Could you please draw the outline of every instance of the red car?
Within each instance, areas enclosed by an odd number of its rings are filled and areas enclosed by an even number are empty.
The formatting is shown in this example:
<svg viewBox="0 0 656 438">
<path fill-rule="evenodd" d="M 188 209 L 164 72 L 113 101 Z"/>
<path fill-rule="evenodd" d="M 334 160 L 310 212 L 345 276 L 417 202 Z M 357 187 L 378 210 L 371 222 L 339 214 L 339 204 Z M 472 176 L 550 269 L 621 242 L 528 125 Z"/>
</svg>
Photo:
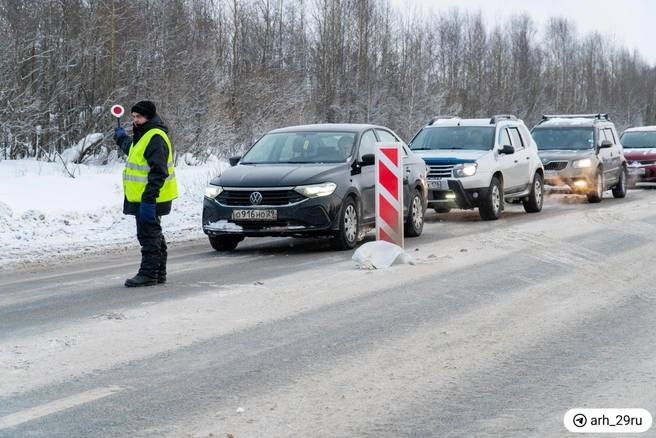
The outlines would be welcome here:
<svg viewBox="0 0 656 438">
<path fill-rule="evenodd" d="M 628 168 L 630 185 L 634 185 L 639 182 L 656 182 L 656 126 L 646 126 L 627 129 L 621 136 L 621 142 L 624 148 L 624 154 L 629 166 Z"/>
</svg>

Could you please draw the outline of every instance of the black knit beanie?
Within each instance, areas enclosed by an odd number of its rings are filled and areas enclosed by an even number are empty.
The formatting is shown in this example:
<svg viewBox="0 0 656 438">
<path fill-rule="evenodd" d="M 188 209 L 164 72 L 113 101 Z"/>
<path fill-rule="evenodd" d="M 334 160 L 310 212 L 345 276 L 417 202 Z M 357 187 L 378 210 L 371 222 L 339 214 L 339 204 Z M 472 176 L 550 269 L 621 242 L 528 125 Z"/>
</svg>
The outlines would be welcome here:
<svg viewBox="0 0 656 438">
<path fill-rule="evenodd" d="M 140 114 L 149 120 L 153 118 L 156 114 L 156 108 L 153 102 L 144 100 L 137 103 L 131 108 L 131 112 Z"/>
</svg>

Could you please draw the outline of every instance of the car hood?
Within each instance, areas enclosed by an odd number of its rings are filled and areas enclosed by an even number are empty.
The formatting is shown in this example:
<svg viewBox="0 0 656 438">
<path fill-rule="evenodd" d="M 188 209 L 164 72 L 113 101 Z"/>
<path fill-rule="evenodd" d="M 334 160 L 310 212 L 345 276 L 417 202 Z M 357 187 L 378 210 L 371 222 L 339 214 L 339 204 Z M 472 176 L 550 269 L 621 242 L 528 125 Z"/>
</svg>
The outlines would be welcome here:
<svg viewBox="0 0 656 438">
<path fill-rule="evenodd" d="M 630 149 L 624 148 L 624 155 L 627 160 L 656 160 L 656 148 L 642 148 Z"/>
<path fill-rule="evenodd" d="M 594 151 L 590 150 L 549 150 L 547 151 L 538 151 L 540 157 L 543 162 L 544 163 L 552 161 L 569 161 L 576 160 L 584 158 L 594 157 L 595 155 Z"/>
<path fill-rule="evenodd" d="M 338 174 L 348 171 L 349 167 L 347 163 L 329 164 L 242 164 L 226 169 L 222 175 L 213 179 L 211 184 L 229 187 L 291 187 L 308 184 L 320 183 L 333 180 Z"/>
<path fill-rule="evenodd" d="M 437 161 L 462 162 L 474 162 L 491 151 L 467 150 L 414 150 L 414 154 L 420 157 L 428 163 L 433 159 Z"/>
</svg>

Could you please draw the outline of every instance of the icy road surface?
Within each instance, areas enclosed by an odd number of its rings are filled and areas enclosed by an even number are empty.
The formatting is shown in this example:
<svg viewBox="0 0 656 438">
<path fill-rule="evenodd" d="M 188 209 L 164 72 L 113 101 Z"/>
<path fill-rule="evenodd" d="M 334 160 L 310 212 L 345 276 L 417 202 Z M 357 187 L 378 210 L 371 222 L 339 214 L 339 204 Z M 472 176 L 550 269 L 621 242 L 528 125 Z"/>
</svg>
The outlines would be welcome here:
<svg viewBox="0 0 656 438">
<path fill-rule="evenodd" d="M 543 214 L 527 215 L 520 206 L 511 204 L 498 222 L 481 222 L 476 212 L 428 213 L 424 236 L 406 241 L 406 249 L 418 263 L 377 271 L 357 270 L 349 252 L 332 252 L 322 240 L 248 239 L 232 254 L 216 254 L 205 240 L 171 244 L 168 285 L 128 290 L 121 283 L 137 269 L 138 254 L 135 248 L 0 270 L 0 437 L 170 436 L 175 437 L 568 437 L 562 418 L 571 407 L 643 408 L 656 415 L 656 244 L 656 190 L 636 190 L 624 200 L 606 199 L 599 205 L 586 204 L 582 197 L 548 197 Z"/>
</svg>

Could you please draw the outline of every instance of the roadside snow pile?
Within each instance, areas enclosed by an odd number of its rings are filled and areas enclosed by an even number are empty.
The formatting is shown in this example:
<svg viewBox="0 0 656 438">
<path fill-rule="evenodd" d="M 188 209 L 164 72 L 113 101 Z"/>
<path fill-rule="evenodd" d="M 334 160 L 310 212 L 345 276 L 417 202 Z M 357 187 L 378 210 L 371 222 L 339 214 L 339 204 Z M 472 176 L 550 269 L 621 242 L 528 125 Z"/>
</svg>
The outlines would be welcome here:
<svg viewBox="0 0 656 438">
<path fill-rule="evenodd" d="M 13 212 L 10 207 L 6 204 L 2 202 L 0 202 L 0 229 L 1 229 L 12 220 Z"/>
<path fill-rule="evenodd" d="M 79 157 L 83 155 L 86 151 L 93 147 L 98 143 L 104 139 L 104 135 L 100 133 L 88 134 L 84 139 L 79 141 L 76 145 L 65 150 L 60 154 L 63 160 L 68 163 L 73 163 L 79 161 Z"/>
<path fill-rule="evenodd" d="M 382 269 L 387 268 L 395 264 L 415 264 L 412 259 L 400 246 L 384 241 L 376 241 L 372 242 L 368 242 L 359 247 L 355 252 L 352 259 L 357 262 L 360 269 Z"/>
<path fill-rule="evenodd" d="M 116 163 L 105 166 L 92 166 L 80 164 L 68 164 L 69 172 L 73 165 L 75 178 L 70 178 L 60 163 L 49 163 L 30 160 L 0 161 L 0 265 L 84 252 L 100 251 L 112 246 L 137 245 L 134 217 L 123 215 L 122 163 Z M 174 201 L 172 214 L 163 217 L 163 227 L 166 238 L 172 240 L 186 240 L 202 237 L 201 220 L 204 187 L 210 179 L 220 174 L 229 164 L 214 159 L 201 166 L 189 166 L 182 164 L 176 168 L 180 197 Z"/>
</svg>

